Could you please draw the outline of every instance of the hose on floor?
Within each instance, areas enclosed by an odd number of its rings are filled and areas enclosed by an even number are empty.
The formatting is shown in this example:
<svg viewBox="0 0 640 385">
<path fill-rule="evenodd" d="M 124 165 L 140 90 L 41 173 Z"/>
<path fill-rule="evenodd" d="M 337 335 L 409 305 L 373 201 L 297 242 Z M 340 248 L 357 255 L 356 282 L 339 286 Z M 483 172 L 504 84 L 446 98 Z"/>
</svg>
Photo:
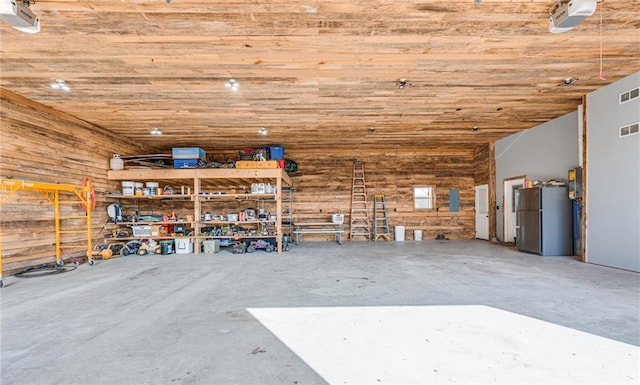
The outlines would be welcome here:
<svg viewBox="0 0 640 385">
<path fill-rule="evenodd" d="M 14 276 L 20 278 L 30 278 L 39 277 L 57 274 L 63 273 L 75 270 L 78 267 L 74 265 L 64 266 L 58 266 L 54 264 L 43 264 L 41 265 L 27 268 L 15 274 Z"/>
</svg>

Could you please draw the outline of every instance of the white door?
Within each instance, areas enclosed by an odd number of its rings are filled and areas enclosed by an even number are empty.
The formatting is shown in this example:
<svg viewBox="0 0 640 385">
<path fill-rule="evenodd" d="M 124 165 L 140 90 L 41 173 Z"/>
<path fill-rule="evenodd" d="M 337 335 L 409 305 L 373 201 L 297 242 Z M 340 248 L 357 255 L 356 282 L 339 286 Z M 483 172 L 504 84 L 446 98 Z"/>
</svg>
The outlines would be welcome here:
<svg viewBox="0 0 640 385">
<path fill-rule="evenodd" d="M 489 213 L 488 184 L 475 186 L 475 221 L 476 233 L 475 237 L 478 239 L 482 239 L 489 240 Z"/>
<path fill-rule="evenodd" d="M 524 187 L 525 179 L 524 177 L 519 177 L 514 179 L 504 180 L 503 189 L 503 200 L 504 204 L 503 209 L 503 228 L 504 242 L 515 243 L 516 233 L 516 211 L 515 207 L 516 203 L 516 190 Z"/>
</svg>

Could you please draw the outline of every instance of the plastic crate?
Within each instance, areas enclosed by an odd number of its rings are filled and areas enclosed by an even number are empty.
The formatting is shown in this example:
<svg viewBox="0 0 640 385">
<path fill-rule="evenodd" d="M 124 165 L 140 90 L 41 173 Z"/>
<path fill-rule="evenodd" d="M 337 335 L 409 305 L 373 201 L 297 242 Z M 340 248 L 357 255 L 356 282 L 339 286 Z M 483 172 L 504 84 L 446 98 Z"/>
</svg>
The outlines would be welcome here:
<svg viewBox="0 0 640 385">
<path fill-rule="evenodd" d="M 175 161 L 175 159 L 188 159 L 190 160 L 195 159 L 196 161 L 199 159 L 206 160 L 206 154 L 204 150 L 200 148 L 172 148 L 172 157 Z"/>
<path fill-rule="evenodd" d="M 151 232 L 150 236 L 153 237 L 157 237 L 161 235 L 162 233 L 162 226 L 160 225 L 151 225 Z"/>
</svg>

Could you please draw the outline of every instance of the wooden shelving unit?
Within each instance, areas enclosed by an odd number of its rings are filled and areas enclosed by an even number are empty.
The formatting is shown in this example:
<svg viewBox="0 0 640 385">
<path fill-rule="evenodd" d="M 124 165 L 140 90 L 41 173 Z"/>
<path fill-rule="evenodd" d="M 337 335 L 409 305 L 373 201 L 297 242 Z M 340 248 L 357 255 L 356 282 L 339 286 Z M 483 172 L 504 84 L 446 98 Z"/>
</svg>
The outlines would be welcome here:
<svg viewBox="0 0 640 385">
<path fill-rule="evenodd" d="M 283 188 L 292 188 L 292 182 L 288 175 L 281 169 L 135 169 L 127 170 L 108 171 L 107 178 L 111 180 L 126 181 L 154 181 L 171 183 L 180 180 L 193 187 L 192 194 L 187 195 L 177 194 L 167 195 L 125 196 L 117 194 L 109 194 L 109 198 L 122 199 L 136 199 L 169 200 L 192 202 L 193 206 L 193 222 L 156 222 L 142 221 L 129 224 L 142 225 L 173 224 L 179 223 L 191 225 L 196 235 L 191 237 L 194 241 L 194 250 L 200 250 L 201 242 L 206 239 L 240 238 L 243 236 L 215 236 L 211 235 L 199 236 L 201 228 L 213 225 L 248 225 L 259 226 L 270 225 L 275 227 L 275 234 L 266 236 L 260 234 L 244 236 L 244 238 L 276 238 L 278 252 L 283 252 L 283 214 Z M 256 200 L 269 201 L 276 206 L 276 219 L 263 221 L 201 221 L 203 204 L 210 201 L 221 202 L 233 200 Z M 254 183 L 270 183 L 274 189 L 274 193 L 266 194 L 247 193 L 247 187 Z M 170 236 L 158 236 L 153 239 L 174 239 Z M 285 192 L 288 200 L 290 192 Z M 140 239 L 145 237 L 135 237 L 132 239 Z"/>
</svg>

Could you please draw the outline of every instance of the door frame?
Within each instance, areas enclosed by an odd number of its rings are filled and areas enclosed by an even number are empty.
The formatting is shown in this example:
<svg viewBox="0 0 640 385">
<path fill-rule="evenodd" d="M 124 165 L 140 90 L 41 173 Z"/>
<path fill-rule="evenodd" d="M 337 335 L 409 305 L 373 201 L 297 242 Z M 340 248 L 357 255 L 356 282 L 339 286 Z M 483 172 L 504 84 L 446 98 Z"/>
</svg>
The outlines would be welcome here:
<svg viewBox="0 0 640 385">
<path fill-rule="evenodd" d="M 513 202 L 513 186 L 518 185 L 522 185 L 524 188 L 527 178 L 526 174 L 519 176 L 511 177 L 503 179 L 503 195 L 502 199 L 503 223 L 503 231 L 502 238 L 504 243 L 512 243 L 515 236 L 508 239 L 507 235 L 508 223 L 510 228 L 512 228 L 514 235 L 516 230 L 515 212 L 513 215 L 513 224 L 508 218 L 508 216 L 511 212 L 511 207 L 515 207 L 515 202 Z"/>
</svg>

